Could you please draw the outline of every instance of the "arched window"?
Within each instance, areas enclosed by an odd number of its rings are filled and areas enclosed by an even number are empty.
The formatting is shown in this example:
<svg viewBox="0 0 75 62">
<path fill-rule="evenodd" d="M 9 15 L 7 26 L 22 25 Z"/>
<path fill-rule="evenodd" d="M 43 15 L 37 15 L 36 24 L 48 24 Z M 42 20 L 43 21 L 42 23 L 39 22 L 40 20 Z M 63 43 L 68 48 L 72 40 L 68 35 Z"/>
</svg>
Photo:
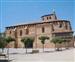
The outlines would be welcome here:
<svg viewBox="0 0 75 62">
<path fill-rule="evenodd" d="M 45 28 L 43 26 L 42 28 L 42 33 L 46 32 L 45 31 Z"/>
<path fill-rule="evenodd" d="M 11 35 L 11 30 L 10 33 Z"/>
<path fill-rule="evenodd" d="M 27 28 L 26 30 L 26 34 L 29 34 L 29 30 Z"/>
<path fill-rule="evenodd" d="M 20 30 L 20 36 L 22 36 L 22 30 Z"/>
<path fill-rule="evenodd" d="M 47 19 L 48 21 L 48 16 Z"/>
<path fill-rule="evenodd" d="M 62 24 L 61 25 L 60 23 L 59 28 L 62 28 Z"/>
<path fill-rule="evenodd" d="M 54 28 L 52 23 L 51 27 L 52 25 L 52 31 L 54 31 Z"/>
<path fill-rule="evenodd" d="M 51 19 L 51 16 L 48 18 Z"/>
<path fill-rule="evenodd" d="M 66 29 L 68 29 L 67 23 L 65 26 Z"/>
</svg>

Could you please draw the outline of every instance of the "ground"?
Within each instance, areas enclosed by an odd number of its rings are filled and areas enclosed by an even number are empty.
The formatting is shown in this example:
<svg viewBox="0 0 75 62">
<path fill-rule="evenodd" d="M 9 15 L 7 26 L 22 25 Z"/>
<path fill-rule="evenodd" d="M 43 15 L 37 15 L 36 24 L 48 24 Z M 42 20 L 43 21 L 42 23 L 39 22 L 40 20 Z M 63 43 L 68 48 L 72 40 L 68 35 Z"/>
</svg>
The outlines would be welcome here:
<svg viewBox="0 0 75 62">
<path fill-rule="evenodd" d="M 53 49 L 45 49 L 45 51 L 43 54 L 42 49 L 40 49 L 40 53 L 31 54 L 29 52 L 33 51 L 31 50 L 33 49 L 28 49 L 28 51 L 29 54 L 25 54 L 25 49 L 21 49 L 23 48 L 19 49 L 10 49 L 9 59 L 13 60 L 11 61 L 14 62 L 75 62 L 75 48 L 71 48 L 66 50 L 60 51 L 56 51 Z M 5 49 L 5 51 L 6 51 L 6 50 Z"/>
</svg>

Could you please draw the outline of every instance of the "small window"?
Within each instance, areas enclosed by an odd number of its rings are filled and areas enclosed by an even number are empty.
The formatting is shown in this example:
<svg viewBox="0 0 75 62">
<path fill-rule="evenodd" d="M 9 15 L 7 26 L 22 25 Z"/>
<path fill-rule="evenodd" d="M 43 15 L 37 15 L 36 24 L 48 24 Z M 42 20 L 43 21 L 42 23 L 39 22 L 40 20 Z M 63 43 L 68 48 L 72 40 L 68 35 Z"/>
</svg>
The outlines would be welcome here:
<svg viewBox="0 0 75 62">
<path fill-rule="evenodd" d="M 65 21 L 65 29 L 67 30 L 68 29 L 68 25 Z"/>
<path fill-rule="evenodd" d="M 51 17 L 48 18 L 51 19 Z"/>
<path fill-rule="evenodd" d="M 52 24 L 52 31 L 54 31 L 54 28 Z"/>
<path fill-rule="evenodd" d="M 60 23 L 59 28 L 62 28 L 62 24 L 61 25 Z"/>
<path fill-rule="evenodd" d="M 48 21 L 48 16 L 47 19 Z"/>
<path fill-rule="evenodd" d="M 10 33 L 11 35 L 11 30 Z"/>
<path fill-rule="evenodd" d="M 22 36 L 22 30 L 20 30 L 20 36 Z"/>
<path fill-rule="evenodd" d="M 44 20 L 44 18 L 41 19 Z"/>
<path fill-rule="evenodd" d="M 68 26 L 66 24 L 65 28 L 68 29 Z"/>
<path fill-rule="evenodd" d="M 52 28 L 52 31 L 54 31 L 54 28 Z"/>
<path fill-rule="evenodd" d="M 42 33 L 46 32 L 45 31 L 44 27 L 42 27 Z"/>
<path fill-rule="evenodd" d="M 26 30 L 26 34 L 29 34 L 29 30 L 27 28 Z"/>
</svg>

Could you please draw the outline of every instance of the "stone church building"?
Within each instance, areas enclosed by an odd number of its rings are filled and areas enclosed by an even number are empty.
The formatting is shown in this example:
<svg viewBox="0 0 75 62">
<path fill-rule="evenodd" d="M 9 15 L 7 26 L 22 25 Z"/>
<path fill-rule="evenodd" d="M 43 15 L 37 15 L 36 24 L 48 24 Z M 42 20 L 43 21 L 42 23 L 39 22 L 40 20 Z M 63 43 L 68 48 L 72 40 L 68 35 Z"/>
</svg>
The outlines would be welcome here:
<svg viewBox="0 0 75 62">
<path fill-rule="evenodd" d="M 46 40 L 45 43 L 44 47 L 47 48 L 53 48 L 56 46 L 54 44 L 49 41 L 53 38 L 51 37 L 58 37 L 56 36 L 61 37 L 63 37 L 66 41 L 70 42 L 68 43 L 70 47 L 73 47 L 74 45 L 74 43 L 72 39 L 73 37 L 73 33 L 72 28 L 70 22 L 71 21 L 66 20 L 58 19 L 54 11 L 52 14 L 49 14 L 41 16 L 41 21 L 39 22 L 24 24 L 17 25 L 13 26 L 10 26 L 6 27 L 6 32 L 5 30 L 6 36 L 10 36 L 16 39 L 15 43 L 16 42 L 17 43 L 17 47 L 19 47 L 19 48 L 24 46 L 22 42 L 21 43 L 21 39 L 24 37 L 26 37 L 30 36 L 35 38 L 34 42 L 31 46 L 30 44 L 30 47 L 37 48 L 42 48 L 42 44 L 40 39 L 39 41 L 39 37 L 42 36 L 47 36 L 51 39 L 50 40 Z M 61 45 L 64 46 L 64 44 Z M 11 47 L 13 47 L 12 44 Z M 66 44 L 67 46 L 67 43 Z"/>
</svg>

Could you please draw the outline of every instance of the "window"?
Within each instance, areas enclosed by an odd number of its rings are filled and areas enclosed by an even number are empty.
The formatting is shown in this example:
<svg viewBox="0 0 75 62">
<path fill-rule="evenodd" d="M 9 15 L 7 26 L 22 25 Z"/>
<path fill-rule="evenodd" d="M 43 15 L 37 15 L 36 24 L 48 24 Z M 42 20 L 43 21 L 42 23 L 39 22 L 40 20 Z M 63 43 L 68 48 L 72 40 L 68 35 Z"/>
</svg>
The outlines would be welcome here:
<svg viewBox="0 0 75 62">
<path fill-rule="evenodd" d="M 42 27 L 42 33 L 46 32 L 45 31 L 44 27 Z"/>
<path fill-rule="evenodd" d="M 41 19 L 44 20 L 44 18 Z"/>
<path fill-rule="evenodd" d="M 69 26 L 70 30 L 72 30 L 70 22 L 69 21 Z"/>
<path fill-rule="evenodd" d="M 67 25 L 65 27 L 67 30 Z"/>
<path fill-rule="evenodd" d="M 52 31 L 54 31 L 54 28 L 52 24 Z"/>
<path fill-rule="evenodd" d="M 22 36 L 22 30 L 20 30 L 20 36 Z"/>
<path fill-rule="evenodd" d="M 51 19 L 51 17 L 48 18 Z"/>
<path fill-rule="evenodd" d="M 61 25 L 60 23 L 59 28 L 62 28 L 62 24 Z"/>
<path fill-rule="evenodd" d="M 47 19 L 48 21 L 48 16 Z"/>
<path fill-rule="evenodd" d="M 67 23 L 66 25 L 65 23 L 65 28 L 68 29 Z"/>
<path fill-rule="evenodd" d="M 52 28 L 52 31 L 54 31 L 54 28 Z"/>
<path fill-rule="evenodd" d="M 26 30 L 26 34 L 29 34 L 29 30 L 27 28 Z"/>
<path fill-rule="evenodd" d="M 11 35 L 11 30 L 10 33 Z"/>
</svg>

